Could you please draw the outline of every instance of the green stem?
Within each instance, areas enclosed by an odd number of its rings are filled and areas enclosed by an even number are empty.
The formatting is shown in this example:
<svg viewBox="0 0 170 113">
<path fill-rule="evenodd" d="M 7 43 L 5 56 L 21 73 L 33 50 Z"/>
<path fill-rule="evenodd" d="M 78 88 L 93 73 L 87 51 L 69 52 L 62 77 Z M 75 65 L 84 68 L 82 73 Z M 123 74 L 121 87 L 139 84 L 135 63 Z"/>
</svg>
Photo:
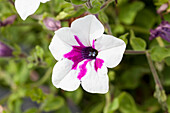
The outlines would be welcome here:
<svg viewBox="0 0 170 113">
<path fill-rule="evenodd" d="M 157 95 L 155 95 L 159 102 L 162 106 L 162 107 L 165 112 L 165 113 L 169 113 L 168 110 L 168 109 L 166 101 L 166 95 L 162 85 L 158 76 L 157 72 L 151 59 L 150 55 L 148 51 L 146 51 L 146 55 L 149 65 L 150 68 L 156 85 L 156 90 L 155 94 Z"/>
<path fill-rule="evenodd" d="M 164 47 L 165 46 L 163 40 L 162 42 L 162 38 L 161 37 L 157 37 L 156 39 L 158 43 L 160 46 L 160 47 Z"/>
<path fill-rule="evenodd" d="M 130 30 L 131 29 L 137 32 L 143 33 L 146 34 L 150 34 L 149 30 L 147 30 L 147 29 L 135 26 L 130 26 L 124 25 L 125 29 Z"/>
<path fill-rule="evenodd" d="M 90 0 L 87 0 L 86 5 L 89 9 L 93 8 Z"/>
<path fill-rule="evenodd" d="M 13 5 L 14 5 L 14 2 L 11 0 L 7 0 Z"/>
<path fill-rule="evenodd" d="M 130 50 L 126 50 L 125 53 L 127 55 L 132 55 L 141 54 L 145 54 L 147 52 L 145 51 L 138 51 Z"/>
<path fill-rule="evenodd" d="M 49 78 L 50 74 L 51 76 L 52 68 L 49 68 L 46 72 L 42 79 L 41 79 L 37 82 L 30 85 L 35 86 L 36 86 L 36 87 L 41 85 L 45 82 L 47 82 L 45 81 Z"/>
<path fill-rule="evenodd" d="M 111 98 L 110 96 L 110 92 L 106 93 L 105 97 L 106 101 L 104 109 L 103 113 L 104 111 L 104 113 L 108 113 L 108 111 L 109 107 Z"/>
<path fill-rule="evenodd" d="M 102 9 L 106 7 L 107 5 L 108 7 L 108 3 L 109 4 L 114 0 L 107 0 L 101 7 L 100 9 Z"/>
<path fill-rule="evenodd" d="M 105 23 L 104 26 L 106 28 L 108 32 L 107 34 L 112 35 L 112 32 L 109 24 L 107 23 Z"/>
</svg>

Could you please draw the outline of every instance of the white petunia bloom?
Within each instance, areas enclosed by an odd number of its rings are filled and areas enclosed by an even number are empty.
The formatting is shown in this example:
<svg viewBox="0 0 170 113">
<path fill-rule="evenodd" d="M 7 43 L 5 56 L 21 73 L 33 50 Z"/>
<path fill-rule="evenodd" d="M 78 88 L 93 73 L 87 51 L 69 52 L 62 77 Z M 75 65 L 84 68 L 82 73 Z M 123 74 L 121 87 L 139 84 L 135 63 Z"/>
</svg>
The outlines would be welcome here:
<svg viewBox="0 0 170 113">
<path fill-rule="evenodd" d="M 40 3 L 44 3 L 50 0 L 15 0 L 15 7 L 18 13 L 23 20 L 25 20 L 28 16 L 34 14 L 32 13 L 36 13 L 35 12 L 38 8 L 40 4 Z"/>
<path fill-rule="evenodd" d="M 54 36 L 49 47 L 52 54 L 58 62 L 56 64 L 53 69 L 52 78 L 52 83 L 56 88 L 60 88 L 67 91 L 74 91 L 79 87 L 80 83 L 84 90 L 91 93 L 101 93 L 103 94 L 108 92 L 109 88 L 109 82 L 107 73 L 108 71 L 107 67 L 112 68 L 119 64 L 123 56 L 124 50 L 125 52 L 126 44 L 122 40 L 110 35 L 104 35 L 104 27 L 96 17 L 92 15 L 89 15 L 78 19 L 71 23 L 71 28 L 67 27 L 63 27 L 56 31 Z"/>
</svg>

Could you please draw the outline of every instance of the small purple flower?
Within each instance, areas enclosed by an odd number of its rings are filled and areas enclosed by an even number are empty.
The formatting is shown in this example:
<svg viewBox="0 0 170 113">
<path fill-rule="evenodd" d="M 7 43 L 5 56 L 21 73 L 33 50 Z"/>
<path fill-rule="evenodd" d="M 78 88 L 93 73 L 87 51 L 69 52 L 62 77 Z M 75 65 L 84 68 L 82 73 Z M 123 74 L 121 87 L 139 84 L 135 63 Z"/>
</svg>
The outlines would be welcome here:
<svg viewBox="0 0 170 113">
<path fill-rule="evenodd" d="M 14 56 L 12 54 L 13 50 L 8 46 L 5 44 L 1 42 L 0 43 L 0 57 L 9 57 Z"/>
<path fill-rule="evenodd" d="M 56 21 L 52 18 L 45 18 L 43 21 L 47 29 L 54 31 L 59 30 L 57 29 L 61 28 L 61 22 L 60 21 Z"/>
<path fill-rule="evenodd" d="M 159 36 L 169 42 L 170 42 L 170 23 L 167 21 L 162 21 L 160 25 L 155 29 L 153 31 L 151 28 L 150 33 L 149 41 L 150 40 L 151 40 Z"/>
<path fill-rule="evenodd" d="M 10 16 L 6 19 L 4 21 L 0 21 L 0 27 L 5 26 L 10 24 L 14 24 L 13 23 L 15 20 L 17 16 L 15 15 L 11 15 L 13 16 Z"/>
</svg>

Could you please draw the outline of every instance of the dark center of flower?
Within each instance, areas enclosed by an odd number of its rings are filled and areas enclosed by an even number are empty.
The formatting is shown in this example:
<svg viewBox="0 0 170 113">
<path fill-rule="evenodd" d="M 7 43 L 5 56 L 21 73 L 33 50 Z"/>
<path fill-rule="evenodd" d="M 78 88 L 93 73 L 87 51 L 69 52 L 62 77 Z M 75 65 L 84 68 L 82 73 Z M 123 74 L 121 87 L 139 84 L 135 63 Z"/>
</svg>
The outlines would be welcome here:
<svg viewBox="0 0 170 113">
<path fill-rule="evenodd" d="M 83 59 L 96 59 L 97 54 L 98 56 L 98 51 L 95 49 L 91 47 L 86 47 L 82 49 L 82 55 Z"/>
</svg>

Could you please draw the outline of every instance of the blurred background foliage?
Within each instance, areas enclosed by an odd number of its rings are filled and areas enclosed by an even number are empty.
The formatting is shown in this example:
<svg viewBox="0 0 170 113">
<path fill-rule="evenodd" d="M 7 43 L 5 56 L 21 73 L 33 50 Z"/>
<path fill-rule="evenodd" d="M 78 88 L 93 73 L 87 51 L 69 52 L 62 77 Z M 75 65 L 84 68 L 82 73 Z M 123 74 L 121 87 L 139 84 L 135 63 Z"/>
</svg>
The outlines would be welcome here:
<svg viewBox="0 0 170 113">
<path fill-rule="evenodd" d="M 161 21 L 161 17 L 157 13 L 157 9 L 163 4 L 168 2 L 168 0 L 117 0 L 117 4 L 111 0 L 92 0 L 89 2 L 85 0 L 52 0 L 44 4 L 41 4 L 39 8 L 34 15 L 28 17 L 26 21 L 21 20 L 16 11 L 12 3 L 12 0 L 0 0 L 0 20 L 2 21 L 12 15 L 17 15 L 17 17 L 13 24 L 0 27 L 0 41 L 13 48 L 13 57 L 0 57 L 0 113 L 3 108 L 3 113 L 81 113 L 159 113 L 163 113 L 164 111 L 158 101 L 160 98 L 167 102 L 167 106 L 170 113 L 170 48 L 164 48 L 170 46 L 170 43 L 167 42 L 159 37 L 151 41 L 149 39 L 150 33 L 150 29 L 153 29 L 159 25 Z M 109 69 L 110 89 L 107 94 L 91 94 L 84 91 L 81 87 L 73 92 L 69 92 L 57 89 L 52 85 L 51 76 L 52 69 L 56 61 L 51 54 L 48 47 L 54 32 L 47 29 L 43 22 L 46 17 L 50 17 L 61 22 L 61 26 L 64 27 L 69 26 L 71 22 L 77 18 L 90 13 L 96 15 L 105 27 L 105 33 L 121 38 L 127 43 L 127 50 L 140 51 L 148 51 L 153 61 L 167 95 L 162 95 L 156 99 L 154 95 L 155 89 L 155 85 L 153 77 L 149 67 L 147 59 L 145 54 L 125 54 L 121 63 L 115 69 Z M 170 21 L 170 4 L 164 12 L 163 16 L 165 20 Z"/>
</svg>

